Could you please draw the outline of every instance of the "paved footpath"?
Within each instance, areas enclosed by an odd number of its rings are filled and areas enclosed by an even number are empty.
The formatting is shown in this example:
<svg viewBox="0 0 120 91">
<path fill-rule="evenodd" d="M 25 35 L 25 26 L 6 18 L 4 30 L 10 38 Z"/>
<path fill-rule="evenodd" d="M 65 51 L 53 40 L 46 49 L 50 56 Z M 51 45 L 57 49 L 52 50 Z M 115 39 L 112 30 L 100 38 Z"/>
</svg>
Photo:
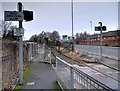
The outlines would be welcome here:
<svg viewBox="0 0 120 91">
<path fill-rule="evenodd" d="M 40 62 L 39 58 L 40 60 L 40 55 L 33 61 L 32 61 L 31 65 L 32 64 L 30 68 L 30 72 L 28 74 L 26 79 L 27 83 L 23 87 L 22 89 L 55 89 L 55 90 L 56 91 L 56 89 L 59 89 L 60 89 L 60 88 L 57 83 L 56 80 L 57 82 L 57 73 L 56 75 L 55 71 L 50 64 L 48 64 Z M 34 85 L 27 85 L 28 82 L 34 82 Z"/>
</svg>

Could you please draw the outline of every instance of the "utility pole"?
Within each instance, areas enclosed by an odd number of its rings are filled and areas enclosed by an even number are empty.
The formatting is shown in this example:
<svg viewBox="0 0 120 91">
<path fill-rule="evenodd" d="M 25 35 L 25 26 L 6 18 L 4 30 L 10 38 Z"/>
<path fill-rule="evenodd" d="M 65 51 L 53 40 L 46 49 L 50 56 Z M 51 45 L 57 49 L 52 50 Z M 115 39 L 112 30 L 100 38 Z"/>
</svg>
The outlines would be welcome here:
<svg viewBox="0 0 120 91">
<path fill-rule="evenodd" d="M 19 36 L 19 59 L 20 71 L 19 76 L 20 74 L 20 81 L 19 85 L 23 85 L 23 52 L 22 54 L 23 50 L 22 52 L 23 48 L 23 45 L 22 36 L 23 35 Z M 18 11 L 21 12 L 22 12 L 22 3 L 20 2 L 18 2 Z M 19 28 L 22 28 L 22 21 L 19 21 Z"/>
</svg>

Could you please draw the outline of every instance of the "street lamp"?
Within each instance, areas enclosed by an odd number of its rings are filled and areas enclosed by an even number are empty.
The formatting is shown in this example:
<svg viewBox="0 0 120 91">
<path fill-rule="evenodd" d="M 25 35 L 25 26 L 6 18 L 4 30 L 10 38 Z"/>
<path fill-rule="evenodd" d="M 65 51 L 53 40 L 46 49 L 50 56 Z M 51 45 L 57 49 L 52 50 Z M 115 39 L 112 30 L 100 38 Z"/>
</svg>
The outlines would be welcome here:
<svg viewBox="0 0 120 91">
<path fill-rule="evenodd" d="M 72 26 L 72 51 L 74 51 L 74 37 L 73 32 L 74 28 L 73 23 L 73 0 L 71 2 L 71 16 L 72 20 L 71 18 L 72 22 L 71 20 Z"/>
<path fill-rule="evenodd" d="M 92 21 L 90 21 L 91 31 L 92 33 Z M 91 41 L 92 37 L 90 37 L 90 43 L 91 47 L 92 45 Z"/>
</svg>

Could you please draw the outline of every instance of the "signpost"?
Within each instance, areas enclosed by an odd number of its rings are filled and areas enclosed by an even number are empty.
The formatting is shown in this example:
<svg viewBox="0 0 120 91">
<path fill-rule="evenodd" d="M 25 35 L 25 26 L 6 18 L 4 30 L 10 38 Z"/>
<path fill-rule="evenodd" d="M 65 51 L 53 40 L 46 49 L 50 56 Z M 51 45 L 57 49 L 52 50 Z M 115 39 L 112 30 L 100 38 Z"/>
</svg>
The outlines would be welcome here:
<svg viewBox="0 0 120 91">
<path fill-rule="evenodd" d="M 100 61 L 102 58 L 102 31 L 106 31 L 106 26 L 102 26 L 102 22 L 99 22 L 100 26 L 96 27 L 95 26 L 95 31 L 100 31 Z"/>
<path fill-rule="evenodd" d="M 5 16 L 5 21 L 23 21 L 24 17 L 22 12 L 16 11 L 5 11 L 5 15 L 4 18 Z"/>
<path fill-rule="evenodd" d="M 19 21 L 19 29 L 18 27 L 15 31 L 14 29 L 14 36 L 18 36 L 19 38 L 19 59 L 20 71 L 19 75 L 20 79 L 19 85 L 23 85 L 23 52 L 22 54 L 23 50 L 22 52 L 23 48 L 23 42 L 22 37 L 24 34 L 24 29 L 22 27 L 22 21 L 24 20 L 29 21 L 33 20 L 33 12 L 32 11 L 28 11 L 28 10 L 23 13 L 22 7 L 22 3 L 20 1 L 18 4 L 18 11 L 5 11 L 4 14 L 4 20 L 7 21 Z"/>
</svg>

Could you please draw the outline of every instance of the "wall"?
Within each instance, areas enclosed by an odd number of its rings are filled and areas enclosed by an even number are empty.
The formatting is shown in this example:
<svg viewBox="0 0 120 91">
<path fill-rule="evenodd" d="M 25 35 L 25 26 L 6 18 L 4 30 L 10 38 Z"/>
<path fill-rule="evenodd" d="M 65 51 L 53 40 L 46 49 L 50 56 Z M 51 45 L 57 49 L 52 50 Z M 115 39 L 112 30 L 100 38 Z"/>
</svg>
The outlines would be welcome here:
<svg viewBox="0 0 120 91">
<path fill-rule="evenodd" d="M 110 37 L 106 38 L 103 38 L 102 41 L 102 45 L 105 46 L 105 45 L 114 46 L 120 45 L 120 38 L 117 38 Z M 100 44 L 100 40 L 98 39 L 94 40 L 88 41 L 79 41 L 78 44 L 83 45 L 90 45 L 99 46 Z M 74 40 L 74 43 L 77 44 L 76 42 L 78 41 Z"/>
</svg>

